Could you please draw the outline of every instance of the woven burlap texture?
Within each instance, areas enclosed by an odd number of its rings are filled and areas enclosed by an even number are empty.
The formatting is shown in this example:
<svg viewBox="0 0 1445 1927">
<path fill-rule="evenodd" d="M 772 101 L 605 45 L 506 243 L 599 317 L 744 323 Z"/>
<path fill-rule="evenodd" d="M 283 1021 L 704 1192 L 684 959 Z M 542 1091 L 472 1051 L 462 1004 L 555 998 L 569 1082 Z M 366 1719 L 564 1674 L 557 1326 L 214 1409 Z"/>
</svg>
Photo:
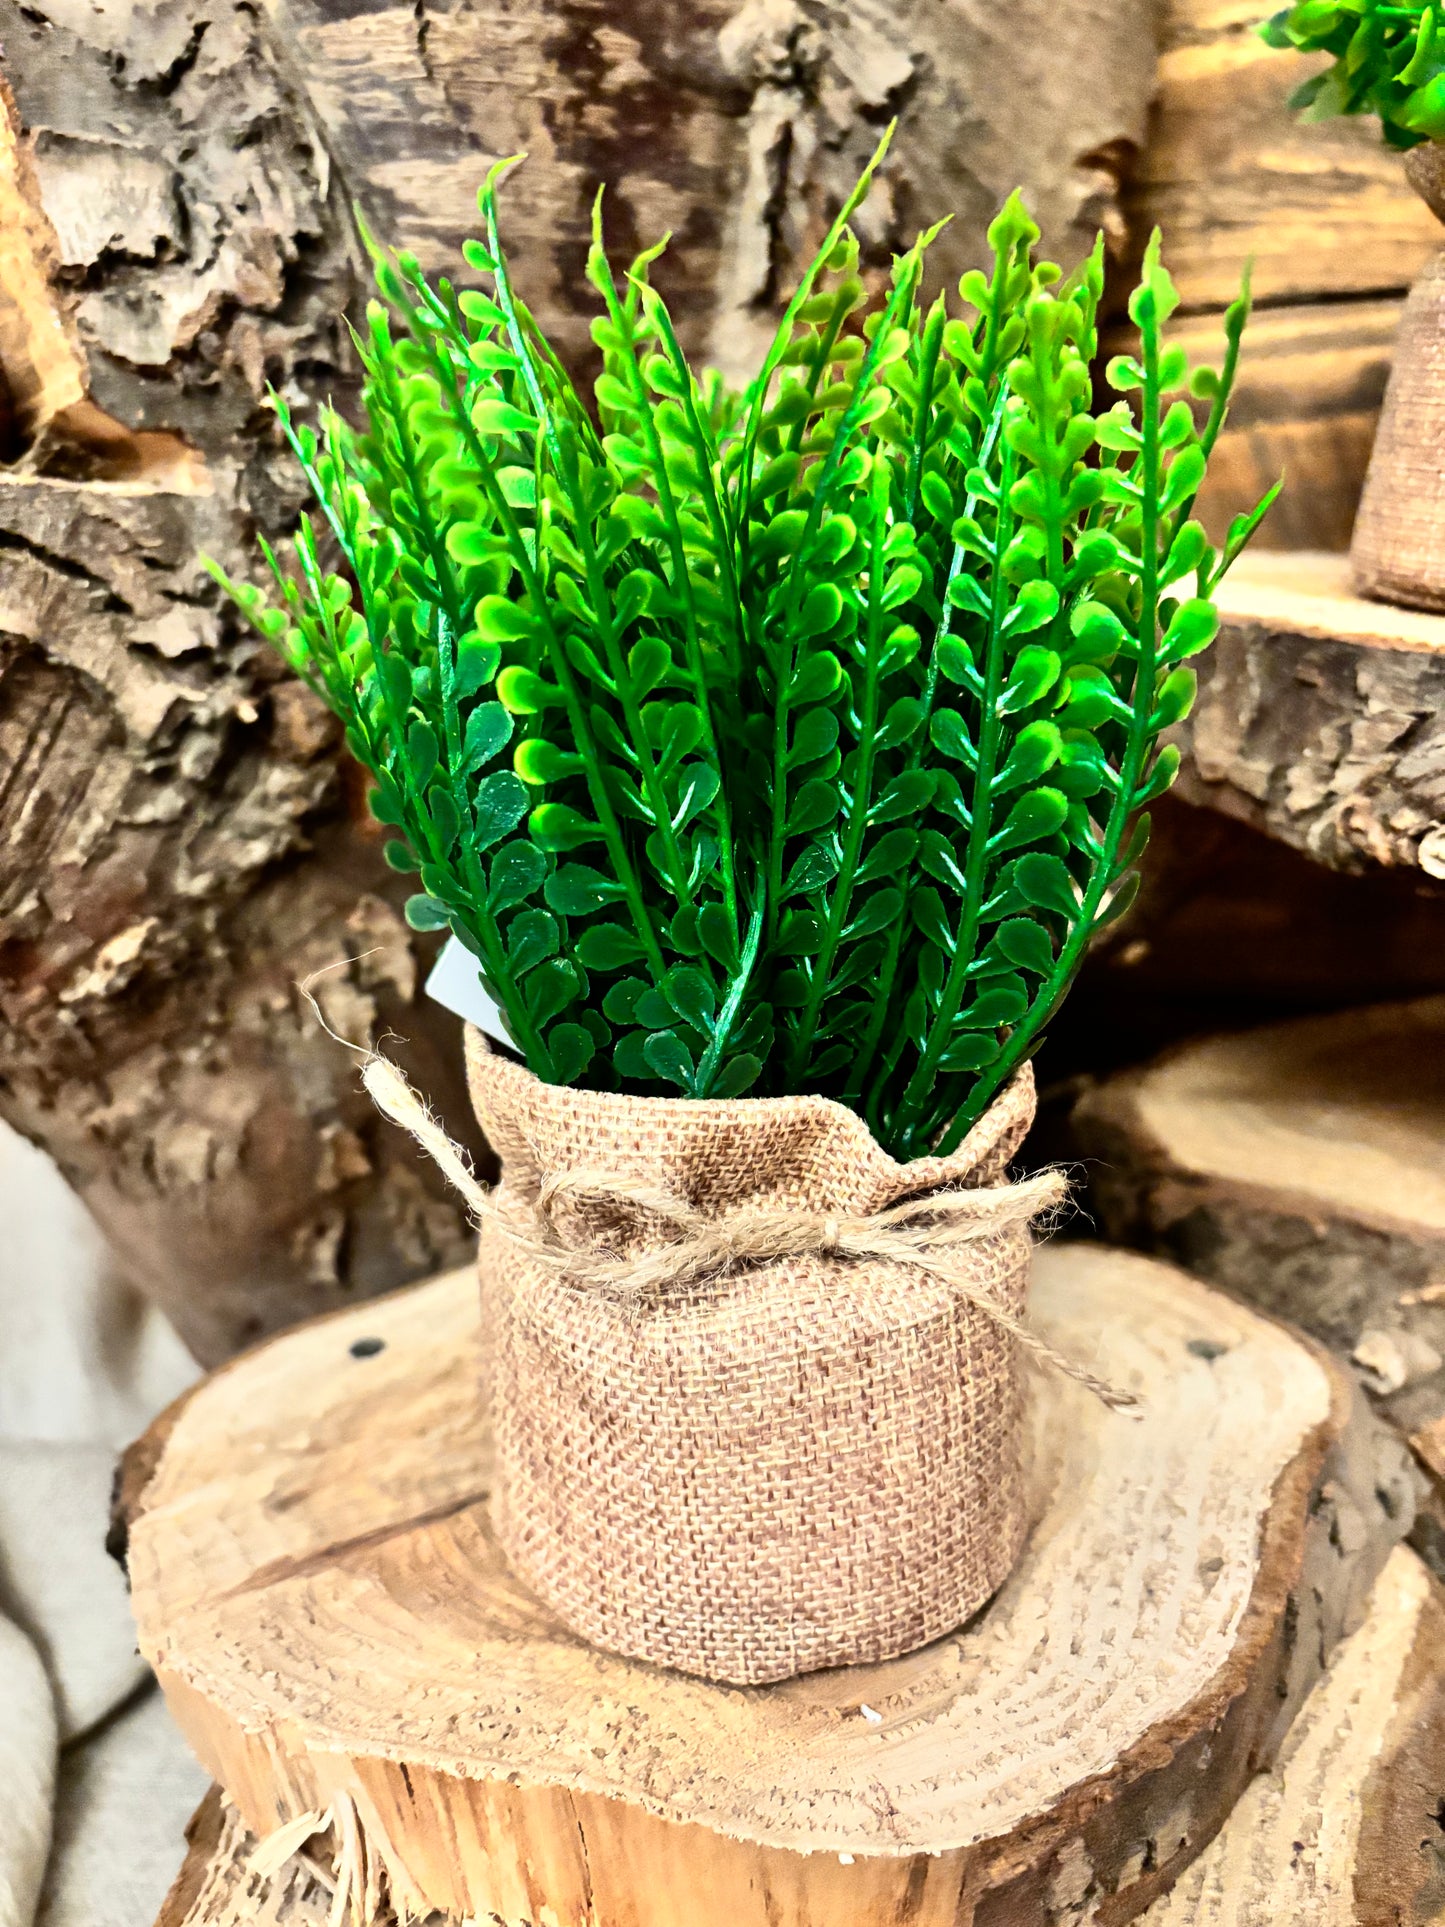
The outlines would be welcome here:
<svg viewBox="0 0 1445 1927">
<path fill-rule="evenodd" d="M 597 1646 L 712 1679 L 757 1684 L 820 1668 L 895 1657 L 955 1628 L 991 1596 L 1015 1562 L 1025 1530 L 1020 1469 L 1022 1379 L 1013 1341 L 942 1281 L 914 1268 L 817 1256 L 745 1269 L 641 1300 L 577 1287 L 533 1260 L 506 1234 L 508 1216 L 526 1232 L 543 1182 L 566 1170 L 598 1169 L 682 1195 L 701 1212 L 780 1205 L 860 1217 L 935 1188 L 999 1184 L 1034 1115 L 1033 1077 L 1026 1066 L 952 1155 L 900 1165 L 882 1151 L 857 1115 L 824 1097 L 714 1101 L 640 1098 L 546 1086 L 470 1032 L 467 1039 L 469 1083 L 478 1119 L 502 1162 L 502 1181 L 481 1227 L 480 1265 L 496 1452 L 493 1524 L 512 1566 L 566 1624 Z M 551 1220 L 580 1248 L 653 1249 L 667 1234 L 662 1219 L 585 1196 L 554 1201 Z M 970 1279 L 1016 1316 L 1024 1311 L 1031 1246 L 1027 1232 L 1015 1226 L 966 1247 Z"/>
<path fill-rule="evenodd" d="M 1351 543 L 1352 570 L 1358 592 L 1383 600 L 1431 610 L 1445 609 L 1445 254 L 1443 250 L 1426 265 L 1410 290 L 1395 338 L 1391 370 Z M 1408 178 L 1438 218 L 1445 219 L 1445 148 L 1429 141 L 1410 151 L 1404 164 Z"/>
</svg>

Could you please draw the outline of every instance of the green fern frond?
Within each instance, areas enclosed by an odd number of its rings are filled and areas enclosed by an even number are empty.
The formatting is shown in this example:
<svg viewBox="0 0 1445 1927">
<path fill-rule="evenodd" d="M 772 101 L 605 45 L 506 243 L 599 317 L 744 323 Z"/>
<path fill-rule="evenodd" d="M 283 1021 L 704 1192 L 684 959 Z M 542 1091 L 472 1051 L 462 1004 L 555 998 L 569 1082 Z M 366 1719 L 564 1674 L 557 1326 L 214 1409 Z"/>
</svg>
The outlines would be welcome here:
<svg viewBox="0 0 1445 1927">
<path fill-rule="evenodd" d="M 818 1090 L 853 1105 L 900 1158 L 952 1147 L 1038 1043 L 1096 932 L 1127 905 L 1153 799 L 1178 761 L 1158 740 L 1193 699 L 1192 657 L 1214 634 L 1213 591 L 1271 499 L 1213 548 L 1191 513 L 1234 381 L 1248 294 L 1226 316 L 1223 368 L 1193 375 L 1164 335 L 1175 297 L 1154 237 L 1130 309 L 1140 348 L 1108 366 L 1117 404 L 1098 413 L 1093 383 L 1102 252 L 1066 276 L 1033 256 L 1039 232 L 1016 195 L 990 227 L 991 267 L 964 276 L 957 303 L 924 297 L 925 233 L 870 302 L 851 225 L 882 147 L 804 275 L 746 395 L 692 369 L 649 273 L 657 247 L 619 273 L 606 255 L 600 201 L 588 262 L 601 369 L 584 399 L 513 287 L 499 233 L 495 169 L 479 195 L 484 232 L 464 252 L 479 286 L 460 291 L 370 241 L 378 292 L 361 333 L 361 427 L 325 411 L 317 431 L 274 404 L 340 565 L 304 518 L 287 567 L 266 551 L 277 593 L 221 580 L 243 610 L 343 720 L 396 866 L 418 876 L 408 917 L 465 943 L 527 1063 L 548 1081 L 703 1098 Z"/>
</svg>

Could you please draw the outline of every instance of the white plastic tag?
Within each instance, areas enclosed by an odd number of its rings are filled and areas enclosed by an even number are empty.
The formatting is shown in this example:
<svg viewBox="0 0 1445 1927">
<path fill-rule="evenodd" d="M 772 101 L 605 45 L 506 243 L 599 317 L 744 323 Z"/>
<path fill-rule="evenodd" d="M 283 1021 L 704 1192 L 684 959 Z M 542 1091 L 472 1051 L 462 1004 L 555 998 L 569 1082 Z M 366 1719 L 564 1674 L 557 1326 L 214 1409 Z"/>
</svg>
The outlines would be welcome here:
<svg viewBox="0 0 1445 1927">
<path fill-rule="evenodd" d="M 505 1050 L 513 1050 L 499 1009 L 481 982 L 476 959 L 454 934 L 445 943 L 424 987 L 431 998 L 476 1027 Z"/>
</svg>

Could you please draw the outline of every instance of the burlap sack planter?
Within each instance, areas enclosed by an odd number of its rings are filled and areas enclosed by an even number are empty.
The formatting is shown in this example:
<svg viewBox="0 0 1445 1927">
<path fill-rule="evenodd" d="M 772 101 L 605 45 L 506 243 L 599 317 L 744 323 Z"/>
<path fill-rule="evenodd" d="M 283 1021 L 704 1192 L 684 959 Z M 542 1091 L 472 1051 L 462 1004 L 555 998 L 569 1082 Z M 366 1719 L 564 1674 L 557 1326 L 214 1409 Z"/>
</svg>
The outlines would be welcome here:
<svg viewBox="0 0 1445 1927">
<path fill-rule="evenodd" d="M 1425 267 L 1410 290 L 1395 339 L 1391 370 L 1351 542 L 1352 570 L 1358 592 L 1378 599 L 1433 610 L 1445 610 L 1445 252 L 1443 248 Z M 1410 149 L 1404 160 L 1406 176 L 1437 218 L 1445 222 L 1445 146 L 1432 141 Z"/>
<path fill-rule="evenodd" d="M 1015 1341 L 942 1279 L 903 1265 L 816 1255 L 742 1267 L 645 1295 L 580 1287 L 525 1249 L 546 1185 L 560 1174 L 596 1171 L 684 1198 L 704 1214 L 777 1208 L 858 1218 L 939 1188 L 997 1187 L 1034 1114 L 1032 1073 L 1022 1070 L 953 1155 L 899 1165 L 881 1150 L 856 1114 L 823 1097 L 710 1101 L 638 1098 L 548 1086 L 468 1033 L 468 1070 L 475 1111 L 502 1164 L 502 1180 L 483 1219 L 480 1264 L 497 1458 L 492 1514 L 501 1545 L 520 1576 L 571 1628 L 600 1647 L 714 1679 L 750 1683 L 897 1655 L 955 1628 L 989 1598 L 1013 1566 L 1025 1531 L 1020 1470 L 1022 1380 Z M 582 1191 L 549 1197 L 550 1225 L 570 1247 L 645 1255 L 676 1235 L 665 1214 Z M 1017 1221 L 963 1247 L 972 1284 L 1018 1318 L 1026 1301 L 1031 1239 Z"/>
</svg>

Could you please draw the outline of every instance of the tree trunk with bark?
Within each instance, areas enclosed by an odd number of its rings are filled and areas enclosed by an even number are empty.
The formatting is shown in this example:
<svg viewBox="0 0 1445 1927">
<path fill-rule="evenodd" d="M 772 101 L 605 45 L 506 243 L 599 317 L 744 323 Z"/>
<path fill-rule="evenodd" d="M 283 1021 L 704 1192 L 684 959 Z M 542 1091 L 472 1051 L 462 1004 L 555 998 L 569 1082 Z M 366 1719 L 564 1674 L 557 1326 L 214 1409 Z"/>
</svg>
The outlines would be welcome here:
<svg viewBox="0 0 1445 1927">
<path fill-rule="evenodd" d="M 317 988 L 335 1029 L 357 1039 L 390 1023 L 415 1040 L 415 1071 L 461 1123 L 457 1026 L 417 998 L 423 955 L 405 926 L 357 787 L 344 776 L 333 722 L 223 610 L 198 555 L 247 569 L 256 530 L 289 522 L 299 501 L 260 403 L 267 377 L 288 387 L 344 385 L 351 353 L 339 318 L 356 285 L 355 247 L 307 108 L 250 10 L 0 8 L 0 34 L 15 95 L 0 172 L 0 349 L 12 460 L 0 476 L 0 1101 L 5 1117 L 50 1151 L 98 1220 L 126 1271 L 164 1306 L 199 1357 L 212 1361 L 273 1326 L 434 1268 L 465 1251 L 465 1218 L 406 1146 L 371 1116 L 349 1055 L 324 1034 L 294 985 L 311 971 L 366 953 Z"/>
<path fill-rule="evenodd" d="M 937 257 L 950 278 L 980 254 L 983 227 L 1008 188 L 1023 183 L 1055 248 L 1074 257 L 1099 223 L 1118 235 L 1117 183 L 1141 131 L 1154 60 L 1150 9 L 1139 0 L 1024 0 L 1002 20 L 987 0 L 841 5 L 829 1 L 525 0 L 516 7 L 283 0 L 265 13 L 234 0 L 0 0 L 9 117 L 0 134 L 0 737 L 0 1113 L 55 1155 L 139 1283 L 161 1300 L 200 1357 L 213 1361 L 265 1329 L 458 1259 L 467 1227 L 407 1145 L 370 1117 L 347 1054 L 325 1036 L 293 986 L 313 969 L 361 955 L 317 989 L 333 1027 L 356 1039 L 392 1025 L 414 1043 L 410 1073 L 465 1136 L 457 1025 L 420 998 L 424 950 L 400 920 L 399 896 L 328 717 L 234 621 L 197 562 L 204 549 L 234 573 L 254 568 L 254 534 L 287 528 L 302 504 L 263 401 L 268 381 L 301 406 L 331 391 L 344 403 L 355 370 L 344 322 L 364 279 L 349 204 L 358 196 L 379 235 L 455 268 L 480 178 L 497 155 L 532 150 L 505 201 L 521 284 L 569 355 L 588 352 L 582 266 L 594 187 L 609 180 L 608 237 L 621 250 L 674 230 L 674 252 L 659 271 L 690 348 L 745 368 L 787 285 L 892 115 L 901 121 L 892 155 L 859 221 L 872 273 L 923 223 L 957 210 Z"/>
</svg>

